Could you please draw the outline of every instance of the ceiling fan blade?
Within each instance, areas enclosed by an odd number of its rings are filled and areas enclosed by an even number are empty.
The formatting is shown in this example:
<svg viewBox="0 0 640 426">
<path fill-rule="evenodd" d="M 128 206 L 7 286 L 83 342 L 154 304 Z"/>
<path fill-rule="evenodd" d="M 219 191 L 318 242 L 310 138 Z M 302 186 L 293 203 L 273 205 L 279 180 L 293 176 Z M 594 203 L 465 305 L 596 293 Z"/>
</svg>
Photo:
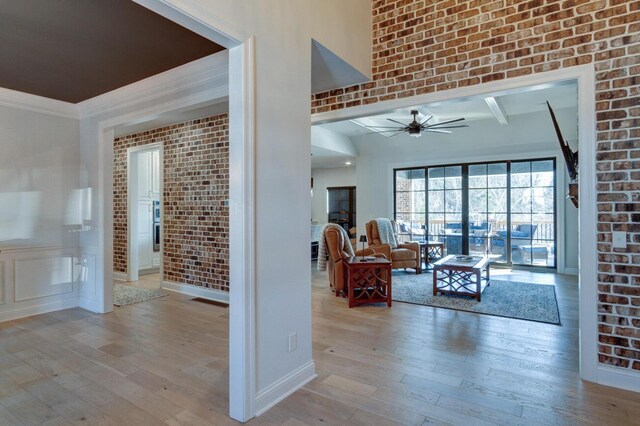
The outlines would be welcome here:
<svg viewBox="0 0 640 426">
<path fill-rule="evenodd" d="M 468 125 L 454 125 L 456 126 L 451 126 L 433 127 L 427 127 L 427 129 L 444 129 L 463 128 L 467 128 L 470 126 Z"/>
<path fill-rule="evenodd" d="M 402 129 L 395 128 L 392 130 L 382 130 L 374 131 L 366 133 L 364 134 L 385 134 L 394 132 L 398 132 L 401 133 L 405 131 Z"/>
<path fill-rule="evenodd" d="M 396 129 L 400 130 L 401 128 L 397 126 L 392 126 L 394 127 L 388 126 L 373 126 L 365 125 L 364 127 L 371 129 Z M 403 125 L 402 130 L 404 127 Z"/>
<path fill-rule="evenodd" d="M 458 122 L 465 120 L 465 118 L 458 118 L 460 119 L 456 119 L 442 122 L 433 124 L 428 127 L 433 127 L 442 125 L 447 124 Z"/>
<path fill-rule="evenodd" d="M 430 116 L 429 115 L 426 119 L 419 124 L 422 126 L 424 125 L 429 121 L 434 117 L 431 115 Z"/>
<path fill-rule="evenodd" d="M 392 138 L 393 138 L 403 133 L 405 133 L 404 129 L 403 131 L 400 131 L 390 136 L 387 137 Z"/>
<path fill-rule="evenodd" d="M 441 130 L 433 129 L 429 128 L 424 131 L 428 132 L 439 133 L 445 134 L 449 134 L 453 133 L 451 131 Z"/>
<path fill-rule="evenodd" d="M 403 123 L 393 119 L 388 118 L 386 119 L 397 124 L 399 124 L 404 127 L 403 128 L 407 126 L 407 124 Z"/>
</svg>

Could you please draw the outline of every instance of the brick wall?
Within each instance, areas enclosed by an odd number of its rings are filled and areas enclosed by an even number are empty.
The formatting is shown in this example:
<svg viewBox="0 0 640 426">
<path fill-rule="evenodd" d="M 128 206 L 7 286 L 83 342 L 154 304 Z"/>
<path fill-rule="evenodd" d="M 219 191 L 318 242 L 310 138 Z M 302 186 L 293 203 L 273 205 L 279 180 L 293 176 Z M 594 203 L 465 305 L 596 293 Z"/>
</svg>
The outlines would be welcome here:
<svg viewBox="0 0 640 426">
<path fill-rule="evenodd" d="M 114 271 L 127 272 L 127 148 L 159 142 L 163 143 L 164 157 L 164 183 L 163 203 L 164 207 L 163 240 L 164 257 L 163 262 L 164 280 L 228 291 L 229 287 L 229 275 L 228 264 L 229 256 L 228 241 L 229 231 L 228 208 L 223 204 L 228 198 L 229 187 L 228 116 L 225 114 L 186 122 L 118 138 L 114 142 Z"/>
<path fill-rule="evenodd" d="M 620 0 L 527 0 L 373 0 L 373 82 L 315 94 L 312 98 L 312 111 L 316 113 L 484 83 L 584 64 L 593 64 L 596 76 L 597 144 L 598 255 L 599 329 L 599 360 L 603 363 L 640 371 L 640 2 Z M 612 230 L 624 230 L 630 233 L 628 250 L 619 250 L 611 248 Z"/>
</svg>

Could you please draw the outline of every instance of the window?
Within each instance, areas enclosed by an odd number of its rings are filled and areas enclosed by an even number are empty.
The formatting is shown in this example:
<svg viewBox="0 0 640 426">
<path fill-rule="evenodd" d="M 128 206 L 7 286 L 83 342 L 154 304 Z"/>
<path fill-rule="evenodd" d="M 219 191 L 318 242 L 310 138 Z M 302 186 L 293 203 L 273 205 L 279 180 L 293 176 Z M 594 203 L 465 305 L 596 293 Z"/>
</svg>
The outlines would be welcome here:
<svg viewBox="0 0 640 426">
<path fill-rule="evenodd" d="M 491 255 L 496 263 L 550 267 L 556 267 L 555 159 L 540 159 L 437 166 L 395 170 L 395 218 L 399 225 L 403 240 L 425 239 L 444 242 L 447 254 Z"/>
</svg>

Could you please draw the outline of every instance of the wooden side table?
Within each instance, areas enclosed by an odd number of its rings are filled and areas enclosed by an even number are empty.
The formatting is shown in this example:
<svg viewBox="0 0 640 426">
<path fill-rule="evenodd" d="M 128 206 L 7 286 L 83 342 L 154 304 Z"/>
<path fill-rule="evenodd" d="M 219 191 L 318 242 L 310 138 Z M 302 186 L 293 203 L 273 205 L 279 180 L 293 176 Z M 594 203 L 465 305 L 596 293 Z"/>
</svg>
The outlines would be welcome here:
<svg viewBox="0 0 640 426">
<path fill-rule="evenodd" d="M 429 271 L 433 269 L 428 266 L 435 261 L 441 259 L 444 255 L 444 243 L 440 242 L 428 241 L 419 241 L 421 253 L 421 258 L 425 265 L 425 271 Z M 422 273 L 422 264 L 420 267 Z"/>
<path fill-rule="evenodd" d="M 361 304 L 386 302 L 390 308 L 392 305 L 392 286 L 391 261 L 379 258 L 363 261 L 361 257 L 353 257 L 345 261 L 346 271 L 347 295 L 349 302 L 349 308 Z"/>
</svg>

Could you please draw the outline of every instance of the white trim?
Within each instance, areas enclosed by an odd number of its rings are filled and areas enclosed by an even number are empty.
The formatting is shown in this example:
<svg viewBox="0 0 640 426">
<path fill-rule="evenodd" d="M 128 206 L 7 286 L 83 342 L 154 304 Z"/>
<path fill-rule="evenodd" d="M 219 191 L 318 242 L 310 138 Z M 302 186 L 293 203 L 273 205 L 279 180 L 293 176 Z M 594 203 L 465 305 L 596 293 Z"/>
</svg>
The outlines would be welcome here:
<svg viewBox="0 0 640 426">
<path fill-rule="evenodd" d="M 75 104 L 31 94 L 8 89 L 4 88 L 0 88 L 0 105 L 38 113 L 74 119 L 78 119 L 78 113 Z"/>
<path fill-rule="evenodd" d="M 162 281 L 162 289 L 179 293 L 191 296 L 203 298 L 208 300 L 217 301 L 222 303 L 229 304 L 229 293 L 224 291 L 191 285 L 184 284 L 170 281 Z"/>
<path fill-rule="evenodd" d="M 160 217 L 161 241 L 163 241 L 162 228 L 163 230 L 164 178 L 164 151 L 162 142 L 157 142 L 130 147 L 126 150 L 127 160 L 127 281 L 137 281 L 139 277 L 138 225 L 138 213 L 137 209 L 132 207 L 138 205 L 138 184 L 139 176 L 137 164 L 137 155 L 141 153 L 153 151 L 159 151 L 160 160 L 159 179 Z M 163 277 L 164 253 L 162 242 L 160 245 L 160 276 Z"/>
<path fill-rule="evenodd" d="M 309 362 L 280 379 L 259 393 L 256 397 L 256 416 L 259 416 L 267 411 L 272 407 L 317 377 L 315 370 L 315 363 L 312 361 Z"/>
<path fill-rule="evenodd" d="M 580 187 L 579 231 L 580 235 L 579 283 L 580 375 L 585 380 L 597 382 L 598 378 L 597 371 L 598 364 L 597 349 L 597 283 L 596 207 L 595 146 L 596 142 L 595 99 L 595 71 L 592 63 L 552 71 L 487 83 L 365 105 L 312 115 L 312 124 L 320 124 L 379 114 L 396 109 L 411 107 L 417 105 L 462 99 L 490 94 L 500 94 L 512 92 L 522 88 L 578 80 L 579 147 L 581 160 L 579 165 Z"/>
<path fill-rule="evenodd" d="M 225 50 L 169 70 L 84 101 L 77 104 L 78 114 L 81 119 L 130 107 L 136 104 L 164 97 L 168 97 L 192 88 L 196 89 L 200 86 L 215 87 L 226 87 L 228 76 L 228 51 Z M 228 89 L 217 97 L 227 96 Z"/>
<path fill-rule="evenodd" d="M 597 223 L 596 194 L 596 151 L 595 72 L 593 64 L 568 68 L 575 71 L 578 82 L 578 127 L 580 160 L 579 165 L 579 198 L 580 206 L 578 214 L 579 226 L 579 257 L 578 261 L 579 275 L 579 310 L 580 374 L 582 379 L 590 381 L 597 381 L 598 354 L 597 350 L 598 338 L 597 318 L 598 314 L 597 305 L 597 241 L 596 237 Z"/>
<path fill-rule="evenodd" d="M 249 36 L 240 28 L 220 18 L 191 0 L 132 0 L 168 19 L 181 25 L 198 34 L 227 48 L 231 48 L 237 46 L 239 41 L 246 40 Z"/>
<path fill-rule="evenodd" d="M 635 392 L 640 392 L 640 372 L 633 370 L 614 367 L 600 364 L 597 369 L 598 377 L 598 383 L 602 385 L 623 389 Z"/>
<path fill-rule="evenodd" d="M 52 244 L 50 245 L 45 245 L 23 246 L 18 246 L 3 248 L 0 251 L 1 254 L 13 253 L 28 252 L 50 250 L 68 250 L 70 247 L 60 244 Z"/>
<path fill-rule="evenodd" d="M 577 268 L 566 268 L 565 266 L 563 274 L 567 275 L 571 275 L 575 276 L 579 275 L 579 269 Z"/>
<path fill-rule="evenodd" d="M 67 309 L 79 307 L 79 302 L 77 294 L 74 294 L 73 297 L 69 297 L 62 299 L 25 307 L 18 307 L 14 309 L 0 311 L 0 322 L 8 321 L 27 317 Z M 54 296 L 46 296 L 49 297 L 56 297 Z"/>
<path fill-rule="evenodd" d="M 127 274 L 125 273 L 113 271 L 113 280 L 119 281 L 126 282 L 128 281 Z"/>
<path fill-rule="evenodd" d="M 229 358 L 238 362 L 231 362 L 229 374 L 230 414 L 235 420 L 246 421 L 255 416 L 256 390 L 256 326 L 255 305 L 256 301 L 255 196 L 255 41 L 252 36 L 243 45 L 230 49 L 230 90 L 237 95 L 230 97 L 229 189 L 230 269 L 230 305 Z"/>
</svg>

